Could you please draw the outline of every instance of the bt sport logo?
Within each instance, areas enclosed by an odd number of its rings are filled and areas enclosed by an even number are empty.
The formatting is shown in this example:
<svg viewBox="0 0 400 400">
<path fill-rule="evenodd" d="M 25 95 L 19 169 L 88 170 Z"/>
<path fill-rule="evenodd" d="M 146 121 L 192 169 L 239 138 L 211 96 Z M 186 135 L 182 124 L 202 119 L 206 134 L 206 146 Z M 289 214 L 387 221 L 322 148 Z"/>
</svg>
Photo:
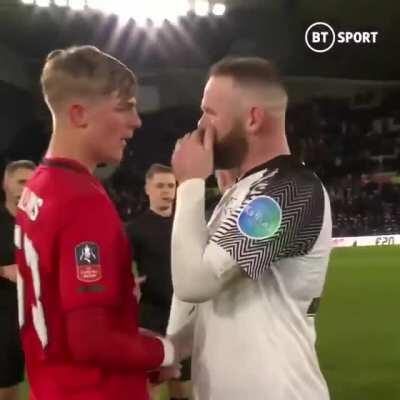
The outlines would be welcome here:
<svg viewBox="0 0 400 400">
<path fill-rule="evenodd" d="M 305 33 L 305 40 L 306 44 L 311 51 L 318 53 L 323 53 L 328 51 L 337 43 L 343 45 L 349 44 L 372 45 L 377 42 L 378 35 L 378 31 L 341 31 L 335 32 L 332 26 L 324 22 L 315 22 L 308 27 Z"/>
</svg>

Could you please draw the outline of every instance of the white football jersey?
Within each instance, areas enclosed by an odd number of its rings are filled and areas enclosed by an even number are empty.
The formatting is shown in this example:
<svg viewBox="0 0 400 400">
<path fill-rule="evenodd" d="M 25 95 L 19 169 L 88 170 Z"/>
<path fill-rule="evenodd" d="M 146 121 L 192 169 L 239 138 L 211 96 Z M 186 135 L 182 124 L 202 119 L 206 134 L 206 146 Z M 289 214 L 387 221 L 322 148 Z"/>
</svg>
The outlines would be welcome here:
<svg viewBox="0 0 400 400">
<path fill-rule="evenodd" d="M 291 156 L 280 156 L 250 171 L 225 194 L 215 209 L 208 225 L 209 233 L 208 251 L 216 258 L 214 265 L 221 265 L 214 271 L 218 276 L 227 273 L 229 268 L 240 268 L 244 273 L 229 282 L 224 289 L 211 300 L 197 305 L 195 313 L 192 361 L 192 379 L 195 400 L 329 400 L 328 388 L 320 370 L 315 347 L 316 335 L 314 323 L 315 314 L 324 285 L 331 248 L 331 232 L 332 228 L 330 202 L 326 191 L 317 176 Z M 226 262 L 227 256 L 232 262 Z"/>
</svg>

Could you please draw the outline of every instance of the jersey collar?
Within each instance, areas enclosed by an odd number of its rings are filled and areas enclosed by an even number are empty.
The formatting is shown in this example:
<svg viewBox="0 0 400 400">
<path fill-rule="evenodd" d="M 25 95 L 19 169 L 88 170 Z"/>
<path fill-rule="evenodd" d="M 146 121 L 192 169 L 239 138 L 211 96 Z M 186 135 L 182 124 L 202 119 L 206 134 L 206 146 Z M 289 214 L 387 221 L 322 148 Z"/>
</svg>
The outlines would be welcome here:
<svg viewBox="0 0 400 400">
<path fill-rule="evenodd" d="M 278 168 L 284 168 L 290 166 L 295 166 L 300 167 L 304 165 L 295 156 L 291 155 L 280 155 L 276 157 L 251 169 L 244 174 L 239 180 L 241 180 L 249 176 L 262 170 L 268 169 L 270 170 Z"/>
<path fill-rule="evenodd" d="M 90 175 L 92 175 L 88 169 L 87 167 L 75 160 L 66 158 L 57 157 L 53 157 L 51 158 L 44 158 L 41 163 L 43 165 L 50 167 L 61 168 L 63 169 L 72 170 L 79 173 L 84 173 Z"/>
</svg>

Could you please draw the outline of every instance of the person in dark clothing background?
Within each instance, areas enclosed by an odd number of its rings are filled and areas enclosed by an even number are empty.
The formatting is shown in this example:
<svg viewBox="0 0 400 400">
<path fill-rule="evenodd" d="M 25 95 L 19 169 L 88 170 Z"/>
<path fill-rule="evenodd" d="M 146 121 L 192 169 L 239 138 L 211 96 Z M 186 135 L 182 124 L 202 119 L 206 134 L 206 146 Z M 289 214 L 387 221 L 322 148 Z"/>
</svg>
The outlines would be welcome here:
<svg viewBox="0 0 400 400">
<path fill-rule="evenodd" d="M 165 335 L 168 322 L 173 290 L 172 285 L 170 261 L 171 253 L 171 239 L 174 203 L 176 192 L 176 182 L 175 177 L 170 167 L 160 164 L 153 164 L 146 173 L 145 180 L 145 191 L 149 200 L 149 206 L 148 210 L 136 217 L 127 224 L 127 231 L 133 251 L 133 256 L 139 276 L 142 281 L 141 286 L 141 294 L 139 312 L 140 327 Z M 187 399 L 188 385 L 185 381 L 190 379 L 187 363 L 184 363 L 181 381 L 171 381 L 169 385 L 170 399 Z M 154 388 L 153 397 L 157 398 L 158 389 Z"/>
<path fill-rule="evenodd" d="M 32 174 L 36 167 L 33 162 L 26 160 L 10 162 L 6 167 L 4 175 L 3 186 L 5 194 L 5 204 L 0 206 L 0 235 L 1 239 L 0 250 L 0 368 L 0 400 L 18 400 L 18 384 L 24 380 L 24 359 L 20 341 L 18 325 L 17 294 L 15 280 L 16 282 L 17 271 L 14 254 L 14 234 L 15 216 L 18 202 L 20 198 L 25 184 Z"/>
</svg>

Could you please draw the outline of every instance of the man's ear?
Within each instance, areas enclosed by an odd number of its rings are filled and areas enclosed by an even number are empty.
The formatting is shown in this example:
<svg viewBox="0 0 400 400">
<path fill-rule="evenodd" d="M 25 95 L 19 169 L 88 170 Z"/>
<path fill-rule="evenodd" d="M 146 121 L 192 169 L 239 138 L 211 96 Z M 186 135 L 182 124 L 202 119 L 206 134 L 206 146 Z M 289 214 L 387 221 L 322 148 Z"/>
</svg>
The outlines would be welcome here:
<svg viewBox="0 0 400 400">
<path fill-rule="evenodd" d="M 146 195 L 149 196 L 149 184 L 148 180 L 146 180 L 144 188 Z"/>
<path fill-rule="evenodd" d="M 68 116 L 71 123 L 74 127 L 79 128 L 86 128 L 88 125 L 88 113 L 87 109 L 84 105 L 80 104 L 71 104 L 68 110 Z"/>
<path fill-rule="evenodd" d="M 254 106 L 250 108 L 249 113 L 246 124 L 247 124 L 247 130 L 253 134 L 257 133 L 265 122 L 266 115 L 266 111 L 262 107 Z"/>
</svg>

